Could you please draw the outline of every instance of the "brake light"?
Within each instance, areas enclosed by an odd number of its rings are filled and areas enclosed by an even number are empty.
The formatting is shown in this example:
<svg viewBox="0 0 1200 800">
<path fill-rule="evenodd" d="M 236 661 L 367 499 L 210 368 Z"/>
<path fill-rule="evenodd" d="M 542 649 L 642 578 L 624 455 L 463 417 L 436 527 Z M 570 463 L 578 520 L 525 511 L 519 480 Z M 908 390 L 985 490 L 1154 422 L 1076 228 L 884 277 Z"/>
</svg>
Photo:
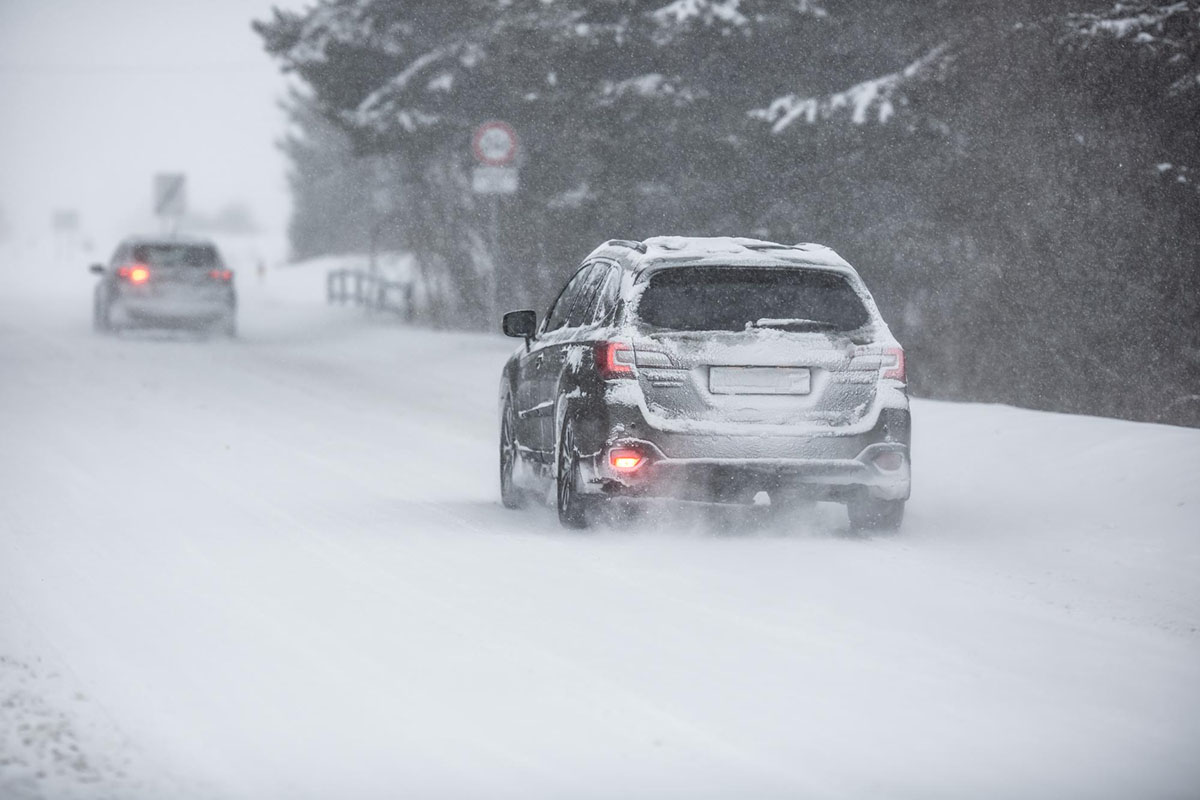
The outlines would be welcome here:
<svg viewBox="0 0 1200 800">
<path fill-rule="evenodd" d="M 611 450 L 609 455 L 610 465 L 616 470 L 628 472 L 635 470 L 643 464 L 644 458 L 641 453 L 636 450 L 627 449 L 617 449 Z"/>
<path fill-rule="evenodd" d="M 619 342 L 605 342 L 595 345 L 595 359 L 597 370 L 602 378 L 633 377 L 634 353 L 632 347 L 627 344 Z"/>
<path fill-rule="evenodd" d="M 119 267 L 117 271 L 118 276 L 126 279 L 135 284 L 140 284 L 144 283 L 149 279 L 150 273 L 149 269 L 145 265 L 137 264 Z"/>
<path fill-rule="evenodd" d="M 230 281 L 233 275 L 232 271 L 227 269 L 214 269 L 209 272 L 209 276 L 214 279 L 224 281 Z"/>
<path fill-rule="evenodd" d="M 895 379 L 901 381 L 906 381 L 906 365 L 904 352 L 902 348 L 897 347 L 895 348 L 885 348 L 883 355 L 883 367 L 885 368 L 882 377 Z"/>
</svg>

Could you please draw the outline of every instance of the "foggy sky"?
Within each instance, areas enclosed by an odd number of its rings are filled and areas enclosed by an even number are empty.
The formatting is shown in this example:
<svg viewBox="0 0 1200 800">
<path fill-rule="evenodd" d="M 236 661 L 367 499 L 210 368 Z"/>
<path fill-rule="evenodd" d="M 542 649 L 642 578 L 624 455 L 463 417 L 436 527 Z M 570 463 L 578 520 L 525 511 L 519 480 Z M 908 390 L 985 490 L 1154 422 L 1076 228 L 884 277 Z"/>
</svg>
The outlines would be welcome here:
<svg viewBox="0 0 1200 800">
<path fill-rule="evenodd" d="M 272 5 L 303 6 L 297 0 L 0 0 L 0 206 L 11 227 L 25 240 L 49 236 L 52 209 L 78 209 L 85 233 L 102 252 L 124 234 L 151 228 L 151 176 L 157 171 L 186 171 L 190 209 L 212 213 L 233 201 L 247 204 L 262 227 L 277 232 L 285 226 L 288 207 L 284 160 L 274 144 L 284 130 L 284 119 L 276 104 L 287 84 L 250 29 L 250 20 L 267 16 Z"/>
</svg>

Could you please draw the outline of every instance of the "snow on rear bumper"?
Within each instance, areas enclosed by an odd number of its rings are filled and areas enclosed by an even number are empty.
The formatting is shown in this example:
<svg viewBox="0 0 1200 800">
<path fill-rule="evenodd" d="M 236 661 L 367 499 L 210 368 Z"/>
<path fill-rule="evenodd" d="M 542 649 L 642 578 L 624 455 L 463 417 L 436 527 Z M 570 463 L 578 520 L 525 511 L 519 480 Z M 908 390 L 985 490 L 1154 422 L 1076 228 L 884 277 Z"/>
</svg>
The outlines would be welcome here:
<svg viewBox="0 0 1200 800">
<path fill-rule="evenodd" d="M 112 314 L 113 320 L 126 324 L 165 324 L 195 322 L 211 322 L 228 316 L 236 311 L 232 300 L 225 298 L 163 299 L 124 298 L 113 305 Z"/>
<path fill-rule="evenodd" d="M 868 434 L 823 439 L 815 442 L 793 437 L 755 441 L 753 447 L 754 456 L 721 454 L 746 449 L 750 443 L 704 441 L 691 443 L 691 449 L 708 451 L 708 455 L 687 457 L 670 456 L 654 441 L 626 437 L 613 440 L 581 464 L 582 488 L 584 492 L 601 494 L 743 500 L 759 491 L 783 490 L 808 495 L 815 499 L 842 500 L 865 493 L 879 499 L 908 499 L 911 488 L 911 464 L 906 434 L 902 442 L 881 429 Z M 632 471 L 617 470 L 609 463 L 608 454 L 615 449 L 631 449 L 643 454 L 644 463 Z"/>
<path fill-rule="evenodd" d="M 901 386 L 883 385 L 871 406 L 859 418 L 843 426 L 819 424 L 774 425 L 739 423 L 699 423 L 666 419 L 649 411 L 639 397 L 617 404 L 609 393 L 605 421 L 596 418 L 594 427 L 585 423 L 582 465 L 582 488 L 584 492 L 661 496 L 738 497 L 761 490 L 783 489 L 810 494 L 819 499 L 839 500 L 865 493 L 880 499 L 908 499 L 911 483 L 909 444 L 911 427 L 907 396 Z M 630 448 L 643 453 L 646 461 L 635 470 L 619 471 L 609 463 L 609 453 L 615 448 Z M 877 460 L 882 453 L 893 453 L 898 465 Z"/>
<path fill-rule="evenodd" d="M 646 462 L 633 472 L 621 472 L 610 466 L 605 452 L 585 460 L 581 466 L 582 490 L 588 493 L 633 496 L 672 497 L 706 500 L 746 500 L 758 491 L 786 491 L 826 500 L 843 500 L 863 494 L 880 499 L 908 499 L 911 486 L 911 471 L 907 446 L 899 443 L 878 443 L 870 445 L 853 458 L 666 458 L 648 441 L 626 440 L 617 443 L 617 447 L 637 449 L 646 454 Z M 899 467 L 886 469 L 877 463 L 876 457 L 885 452 L 901 455 Z"/>
</svg>

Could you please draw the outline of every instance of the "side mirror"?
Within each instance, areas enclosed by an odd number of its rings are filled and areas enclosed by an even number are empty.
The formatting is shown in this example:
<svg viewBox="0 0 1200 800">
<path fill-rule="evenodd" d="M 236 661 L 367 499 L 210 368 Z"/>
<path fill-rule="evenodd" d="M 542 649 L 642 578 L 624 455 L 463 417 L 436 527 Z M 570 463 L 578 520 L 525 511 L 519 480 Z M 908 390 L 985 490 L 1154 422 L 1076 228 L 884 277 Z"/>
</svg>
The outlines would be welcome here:
<svg viewBox="0 0 1200 800">
<path fill-rule="evenodd" d="M 503 318 L 502 329 L 506 336 L 530 339 L 535 335 L 537 325 L 536 314 L 533 310 L 520 310 L 506 313 Z"/>
<path fill-rule="evenodd" d="M 103 264 L 95 263 L 89 266 L 89 272 L 100 275 L 104 274 L 106 270 Z"/>
</svg>

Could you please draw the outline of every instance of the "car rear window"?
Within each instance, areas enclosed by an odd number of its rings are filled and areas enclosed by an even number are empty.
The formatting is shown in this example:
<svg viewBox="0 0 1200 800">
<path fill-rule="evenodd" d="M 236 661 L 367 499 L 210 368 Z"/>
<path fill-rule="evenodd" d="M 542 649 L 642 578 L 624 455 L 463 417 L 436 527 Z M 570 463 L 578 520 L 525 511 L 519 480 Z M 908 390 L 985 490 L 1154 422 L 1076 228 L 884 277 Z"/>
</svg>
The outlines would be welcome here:
<svg viewBox="0 0 1200 800">
<path fill-rule="evenodd" d="M 828 271 L 796 268 L 688 267 L 678 267 L 653 274 L 637 305 L 637 315 L 644 324 L 663 329 L 694 331 L 710 330 L 737 331 L 756 326 L 800 330 L 855 330 L 870 321 L 869 313 L 848 281 L 840 275 Z"/>
<path fill-rule="evenodd" d="M 132 256 L 134 261 L 156 267 L 186 267 L 209 268 L 220 266 L 220 260 L 216 249 L 213 245 L 199 244 L 156 243 L 135 245 L 132 250 Z"/>
</svg>

